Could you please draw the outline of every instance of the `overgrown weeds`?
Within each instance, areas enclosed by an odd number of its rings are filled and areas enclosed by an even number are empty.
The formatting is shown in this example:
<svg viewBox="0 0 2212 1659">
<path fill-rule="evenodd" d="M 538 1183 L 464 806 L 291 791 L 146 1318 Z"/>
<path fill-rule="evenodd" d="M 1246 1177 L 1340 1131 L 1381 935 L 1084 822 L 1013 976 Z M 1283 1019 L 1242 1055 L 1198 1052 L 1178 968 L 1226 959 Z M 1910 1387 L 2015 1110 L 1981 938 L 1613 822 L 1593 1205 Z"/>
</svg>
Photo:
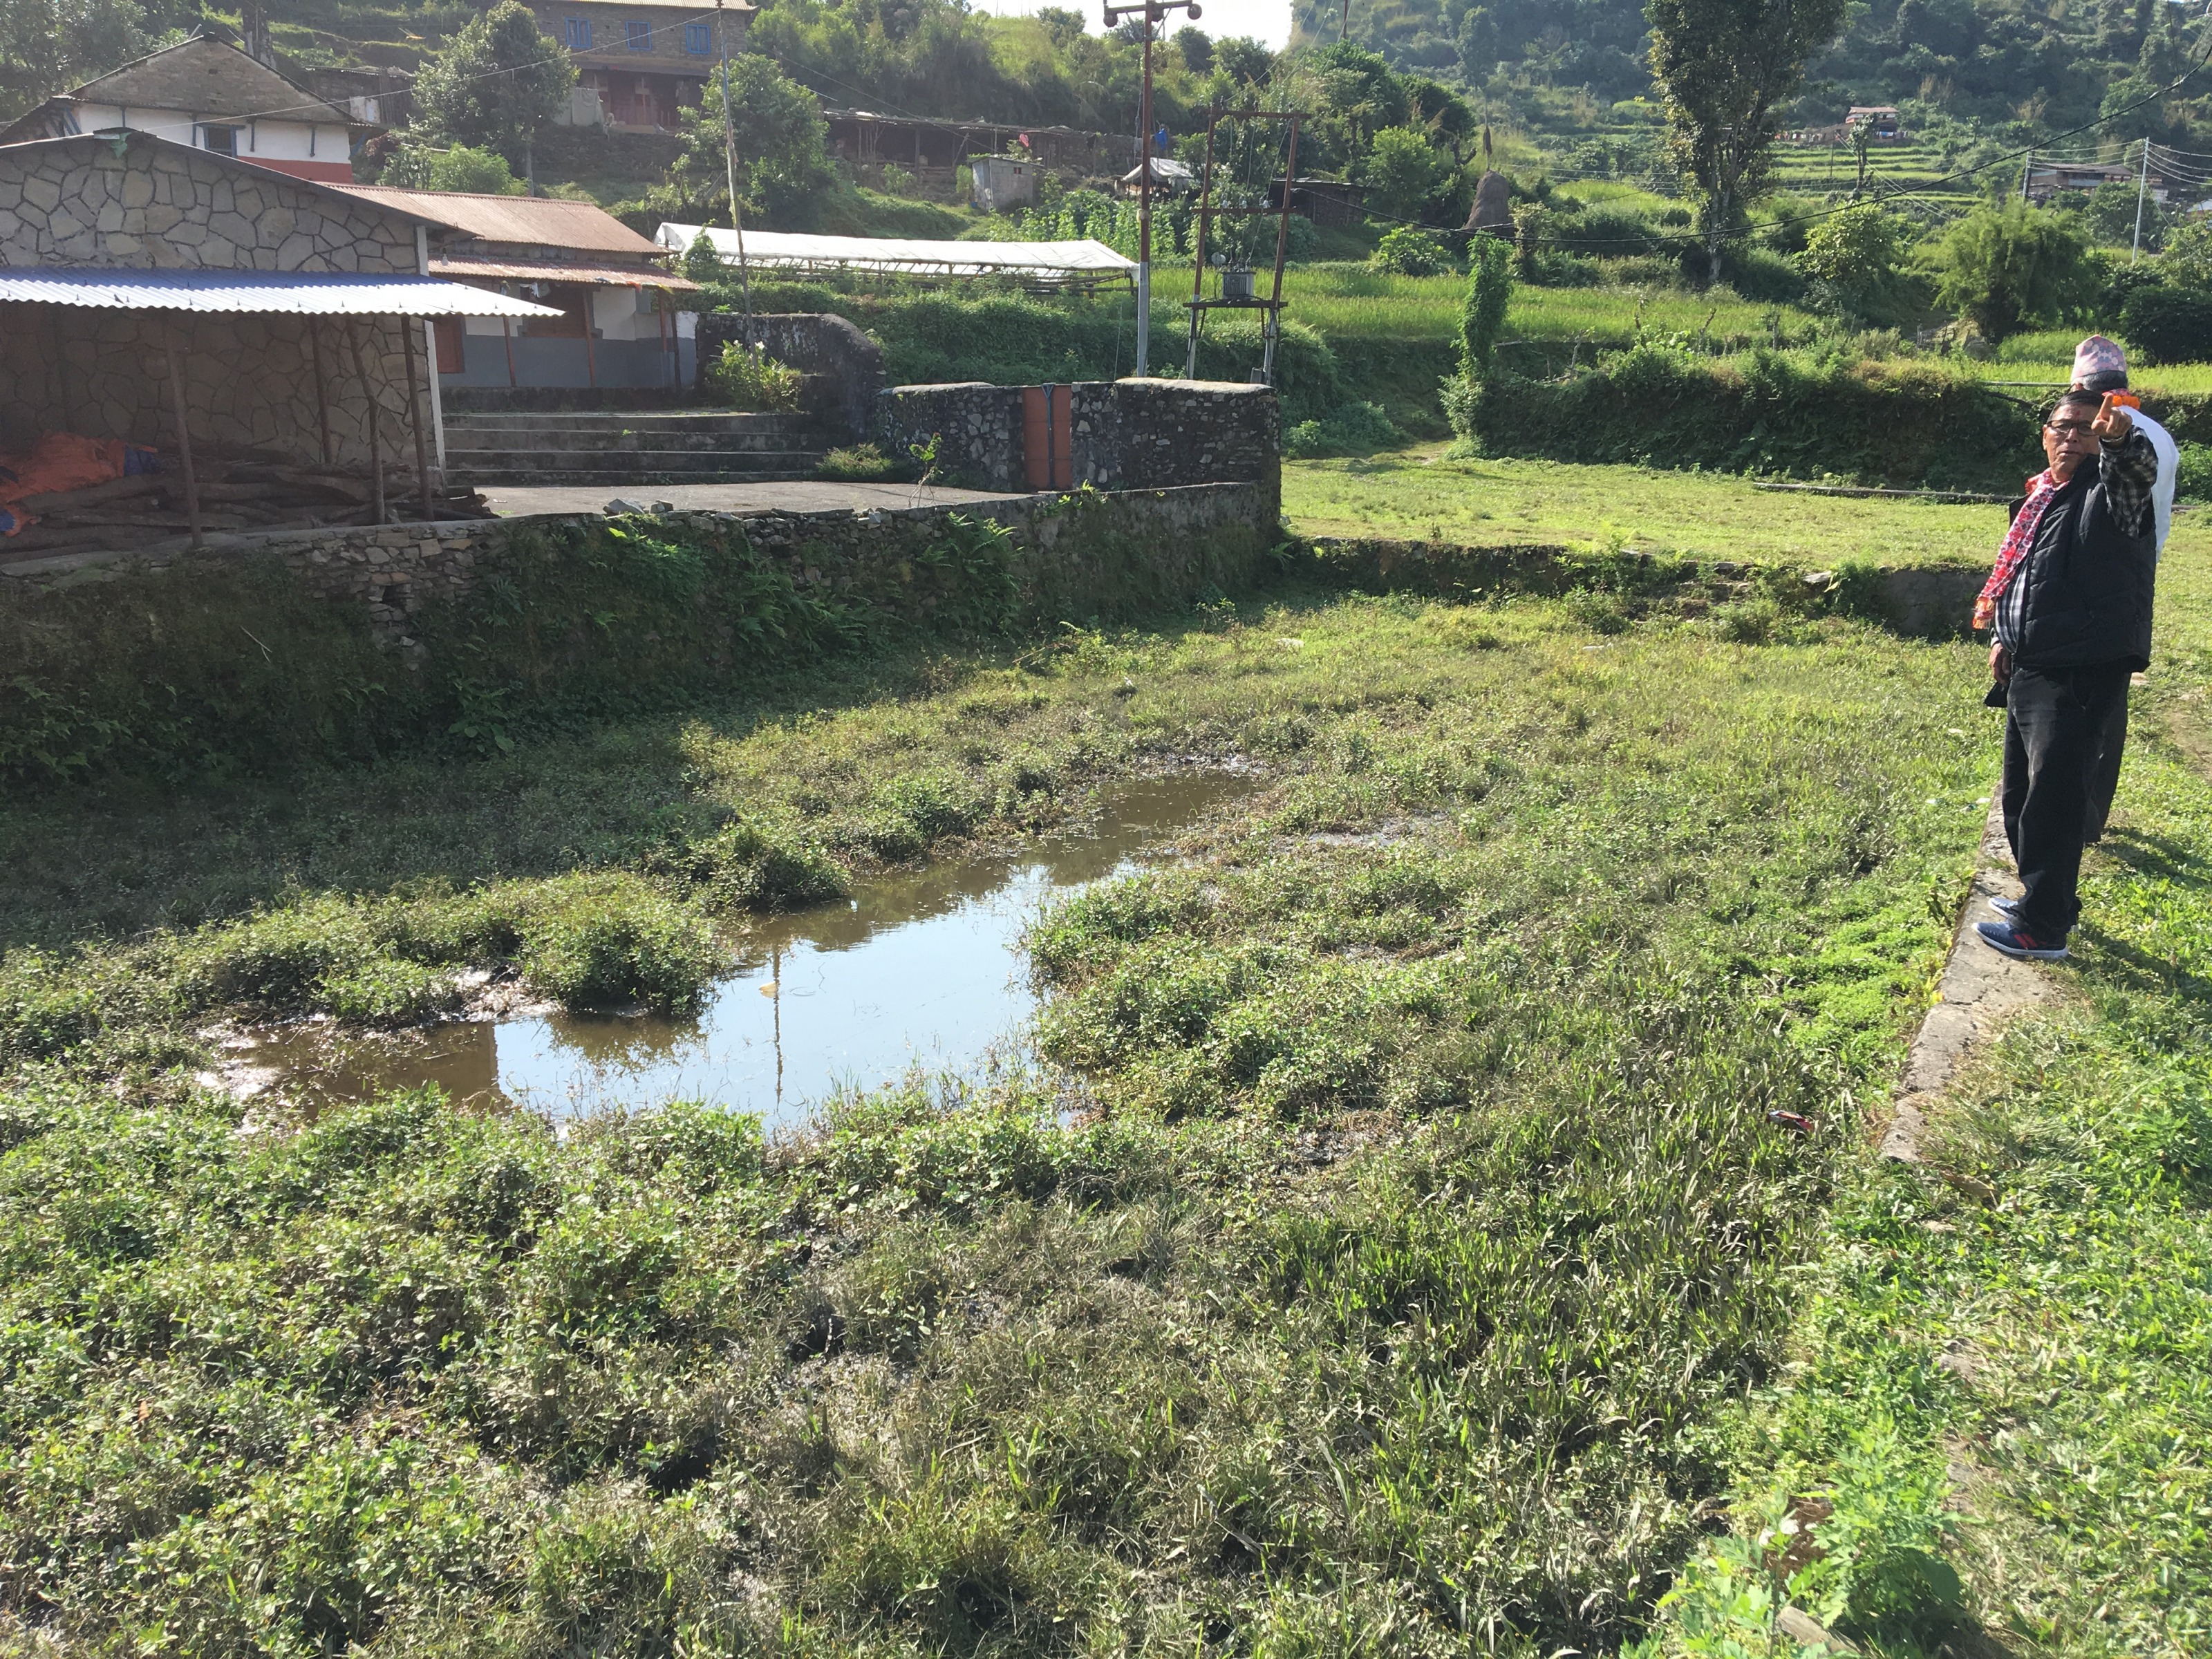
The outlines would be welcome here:
<svg viewBox="0 0 2212 1659">
<path fill-rule="evenodd" d="M 1173 634 L 1079 629 L 1053 653 L 935 658 L 896 696 L 760 708 L 392 775 L 392 789 L 108 807 L 99 822 L 13 808 L 9 879 L 24 892 L 69 849 L 86 872 L 38 902 L 42 952 L 9 957 L 15 1048 L 0 1097 L 0 1437 L 6 1606 L 27 1632 L 95 1644 L 153 1630 L 200 1650 L 956 1652 L 1245 1651 L 1347 1643 L 1408 1654 L 1601 1649 L 1638 1632 L 1729 1475 L 1719 1414 L 1785 1361 L 1794 1292 L 1860 1101 L 1879 1090 L 1945 934 L 1929 895 L 1953 888 L 1974 838 L 1990 732 L 1963 735 L 1981 683 L 1972 653 L 1814 618 L 1786 643 L 1744 647 L 1668 619 L 1594 633 L 1557 601 L 1458 606 L 1405 594 L 1217 613 Z M 1076 816 L 1101 778 L 1234 755 L 1264 769 L 1267 787 L 1193 840 L 1187 866 L 1098 886 L 1036 926 L 1048 1044 L 1083 1081 L 1077 1122 L 1058 1073 L 909 1084 L 827 1104 L 817 1134 L 768 1145 L 750 1117 L 674 1106 L 547 1125 L 413 1095 L 276 1124 L 193 1084 L 195 1014 L 228 996 L 301 1011 L 365 977 L 364 1007 L 404 1004 L 412 973 L 496 947 L 555 984 L 678 991 L 718 906 L 799 901 L 881 858 Z M 227 914 L 137 937 L 192 882 Z M 143 860 L 136 897 L 106 878 Z"/>
</svg>

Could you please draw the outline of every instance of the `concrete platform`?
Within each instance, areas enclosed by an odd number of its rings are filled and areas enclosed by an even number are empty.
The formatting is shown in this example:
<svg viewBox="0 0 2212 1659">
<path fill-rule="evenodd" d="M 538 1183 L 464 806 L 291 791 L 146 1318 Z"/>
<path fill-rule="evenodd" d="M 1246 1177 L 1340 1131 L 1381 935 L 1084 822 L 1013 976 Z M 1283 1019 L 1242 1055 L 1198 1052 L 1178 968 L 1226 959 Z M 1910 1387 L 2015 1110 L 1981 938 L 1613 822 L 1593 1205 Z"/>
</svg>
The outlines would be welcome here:
<svg viewBox="0 0 2212 1659">
<path fill-rule="evenodd" d="M 502 517 L 601 513 L 610 500 L 619 498 L 645 507 L 665 501 L 679 511 L 705 511 L 730 514 L 806 513 L 941 507 L 1028 499 L 1027 495 L 900 483 L 766 480 L 726 483 L 607 486 L 487 486 L 480 491 L 494 512 Z"/>
</svg>

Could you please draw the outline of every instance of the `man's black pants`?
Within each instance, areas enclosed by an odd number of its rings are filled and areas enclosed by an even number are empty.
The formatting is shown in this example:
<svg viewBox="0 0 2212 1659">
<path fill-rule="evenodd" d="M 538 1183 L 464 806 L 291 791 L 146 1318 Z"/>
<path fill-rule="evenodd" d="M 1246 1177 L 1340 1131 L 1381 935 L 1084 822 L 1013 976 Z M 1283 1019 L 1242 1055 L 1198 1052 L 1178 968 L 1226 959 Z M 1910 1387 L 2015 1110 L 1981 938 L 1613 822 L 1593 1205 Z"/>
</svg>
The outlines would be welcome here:
<svg viewBox="0 0 2212 1659">
<path fill-rule="evenodd" d="M 2093 844 L 2102 838 L 2117 793 L 2127 735 L 2128 690 L 2124 685 L 2120 696 L 2112 702 L 2100 740 L 2100 753 L 2094 771 L 2085 821 L 2085 840 Z"/>
<path fill-rule="evenodd" d="M 2062 944 L 2079 918 L 2078 878 L 2088 812 L 2113 706 L 2124 703 L 2130 680 L 2130 665 L 2124 661 L 2081 668 L 2050 669 L 2016 665 L 2008 684 L 2002 806 L 2005 828 L 2026 891 L 2018 913 L 2019 929 L 2042 944 Z"/>
</svg>

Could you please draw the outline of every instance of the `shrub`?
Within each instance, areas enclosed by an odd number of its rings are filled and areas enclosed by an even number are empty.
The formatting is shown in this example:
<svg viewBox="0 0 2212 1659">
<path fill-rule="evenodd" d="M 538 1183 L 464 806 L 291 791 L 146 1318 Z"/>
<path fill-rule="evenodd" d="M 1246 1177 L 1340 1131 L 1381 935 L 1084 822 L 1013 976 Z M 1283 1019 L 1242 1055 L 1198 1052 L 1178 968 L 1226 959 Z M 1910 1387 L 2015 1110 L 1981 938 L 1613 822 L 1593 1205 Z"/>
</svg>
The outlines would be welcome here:
<svg viewBox="0 0 2212 1659">
<path fill-rule="evenodd" d="M 1952 224 L 1928 253 L 1939 304 L 1973 320 L 1984 338 L 1994 343 L 2037 321 L 2062 321 L 2094 300 L 2098 274 L 2081 228 L 2067 216 L 2012 204 L 2001 207 L 1982 205 Z"/>
<path fill-rule="evenodd" d="M 830 449 L 816 466 L 817 476 L 823 479 L 866 482 L 892 480 L 905 477 L 911 470 L 884 454 L 873 442 Z"/>
<path fill-rule="evenodd" d="M 751 411 L 787 410 L 797 408 L 799 373 L 768 356 L 763 350 L 747 349 L 736 341 L 726 343 L 720 357 L 708 370 L 708 385 L 733 408 Z"/>
<path fill-rule="evenodd" d="M 2120 319 L 2120 328 L 2144 363 L 2172 363 L 2212 359 L 2212 292 L 2163 286 L 2136 287 L 2125 299 Z"/>
<path fill-rule="evenodd" d="M 1370 270 L 1411 276 L 1437 276 L 1451 267 L 1449 253 L 1437 236 L 1413 226 L 1403 225 L 1393 228 L 1381 240 L 1369 262 Z"/>
<path fill-rule="evenodd" d="M 571 1008 L 638 1002 L 665 1012 L 694 1008 L 722 963 L 710 927 L 664 895 L 635 879 L 582 877 L 548 884 L 527 895 L 520 923 L 523 937 L 520 956 L 525 978 L 535 988 Z"/>
<path fill-rule="evenodd" d="M 2183 442 L 2179 445 L 2179 460 L 2175 493 L 2182 498 L 2195 501 L 2212 501 L 2212 446 L 2191 442 Z"/>
<path fill-rule="evenodd" d="M 1335 454 L 1368 453 L 1402 443 L 1404 434 L 1377 404 L 1364 401 L 1346 404 L 1322 419 L 1297 422 L 1285 434 L 1283 447 L 1285 455 L 1297 458 Z"/>
</svg>

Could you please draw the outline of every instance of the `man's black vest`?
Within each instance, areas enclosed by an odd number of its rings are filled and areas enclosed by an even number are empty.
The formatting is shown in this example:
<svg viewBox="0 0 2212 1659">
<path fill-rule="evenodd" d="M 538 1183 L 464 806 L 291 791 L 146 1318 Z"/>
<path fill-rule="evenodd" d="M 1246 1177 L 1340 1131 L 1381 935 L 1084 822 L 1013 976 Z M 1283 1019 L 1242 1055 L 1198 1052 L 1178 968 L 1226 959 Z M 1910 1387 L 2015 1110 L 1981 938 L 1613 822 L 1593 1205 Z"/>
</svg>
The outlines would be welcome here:
<svg viewBox="0 0 2212 1659">
<path fill-rule="evenodd" d="M 2087 462 L 2056 493 L 2038 524 L 2033 543 L 2015 580 L 2024 584 L 2021 635 L 2013 646 L 2015 662 L 2037 668 L 2069 668 L 2124 662 L 2136 672 L 2148 666 L 2156 567 L 2154 533 L 2129 536 L 2112 518 L 2095 463 Z"/>
</svg>

